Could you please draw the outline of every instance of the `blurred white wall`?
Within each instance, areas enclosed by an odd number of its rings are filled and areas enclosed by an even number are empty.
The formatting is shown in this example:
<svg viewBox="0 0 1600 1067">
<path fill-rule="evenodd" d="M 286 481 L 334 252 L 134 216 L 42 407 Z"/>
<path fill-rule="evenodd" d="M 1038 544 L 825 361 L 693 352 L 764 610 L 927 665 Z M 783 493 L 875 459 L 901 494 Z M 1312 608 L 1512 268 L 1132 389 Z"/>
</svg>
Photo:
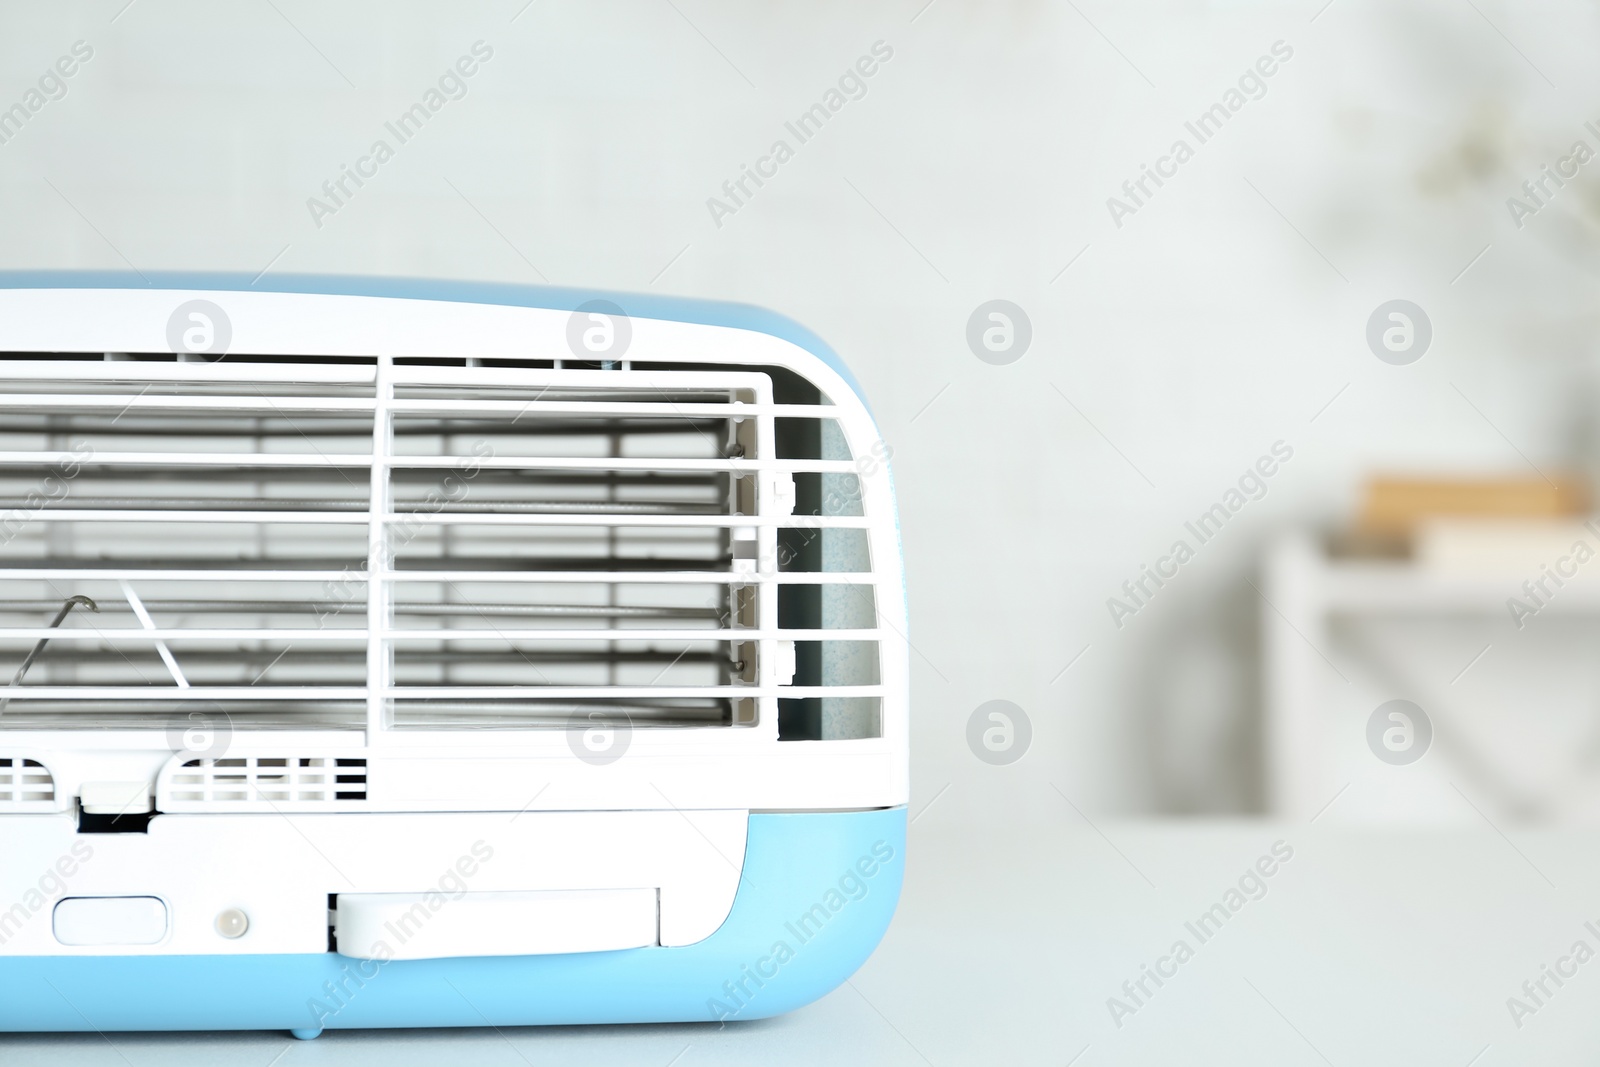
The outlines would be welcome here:
<svg viewBox="0 0 1600 1067">
<path fill-rule="evenodd" d="M 856 368 L 894 452 L 913 614 L 916 807 L 986 823 L 1069 816 L 1057 788 L 1085 813 L 1249 809 L 1259 805 L 1256 565 L 1273 530 L 1342 515 L 1368 467 L 1512 471 L 1582 460 L 1593 327 L 1592 184 L 1570 188 L 1517 230 L 1503 200 L 1582 135 L 1593 108 L 1600 13 L 1589 3 L 1319 1 L 1112 4 L 925 2 L 744 5 L 709 0 L 429 4 L 107 0 L 0 9 L 0 108 L 18 100 L 79 39 L 95 54 L 0 152 L 0 267 L 395 274 L 643 290 L 757 302 L 808 323 Z M 1278 440 L 1294 449 L 1268 488 L 1121 629 L 1105 605 Z M 494 50 L 467 87 L 320 228 L 306 205 L 480 39 Z M 848 104 L 733 216 L 715 222 L 706 204 L 880 40 L 894 52 Z M 1280 40 L 1293 57 L 1132 216 L 1114 224 L 1106 200 L 1158 158 Z M 1431 351 L 1412 367 L 1381 364 L 1363 341 L 1368 314 L 1397 296 L 1422 304 L 1435 327 Z M 1014 700 L 1033 720 L 1032 750 L 1009 768 L 980 764 L 965 747 L 967 716 L 993 698 Z M 1033 347 L 1012 366 L 981 363 L 964 341 L 968 314 L 993 297 L 1017 302 L 1033 321 Z M 1447 678 L 1481 641 L 1470 633 L 1435 653 Z"/>
</svg>

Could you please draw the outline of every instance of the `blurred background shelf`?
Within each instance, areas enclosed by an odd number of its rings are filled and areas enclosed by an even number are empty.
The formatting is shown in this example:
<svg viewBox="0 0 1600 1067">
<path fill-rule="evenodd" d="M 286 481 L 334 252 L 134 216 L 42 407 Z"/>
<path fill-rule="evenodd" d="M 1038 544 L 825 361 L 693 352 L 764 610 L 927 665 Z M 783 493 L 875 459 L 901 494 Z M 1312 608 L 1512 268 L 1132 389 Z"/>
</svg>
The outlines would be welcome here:
<svg viewBox="0 0 1600 1067">
<path fill-rule="evenodd" d="M 1600 816 L 1600 699 L 1594 691 L 1593 629 L 1600 628 L 1600 588 L 1576 562 L 1562 565 L 1573 573 L 1556 583 L 1546 544 L 1530 537 L 1481 565 L 1331 555 L 1323 540 L 1302 530 L 1277 539 L 1266 555 L 1262 582 L 1263 746 L 1267 806 L 1274 816 L 1306 820 L 1319 817 L 1353 782 L 1366 782 L 1367 808 L 1341 801 L 1337 816 L 1399 821 L 1461 820 L 1548 817 L 1589 821 Z M 1366 718 L 1390 699 L 1414 700 L 1426 711 L 1432 727 L 1432 746 L 1415 765 L 1390 766 L 1367 751 Z M 1519 617 L 1512 604 L 1538 609 Z"/>
<path fill-rule="evenodd" d="M 1278 553 L 1287 559 L 1275 558 L 1273 574 L 1299 588 L 1301 595 L 1312 595 L 1325 611 L 1349 614 L 1397 614 L 1420 615 L 1476 612 L 1508 614 L 1507 598 L 1525 596 L 1519 585 L 1527 575 L 1444 573 L 1408 562 L 1383 562 L 1331 559 L 1319 553 L 1315 546 L 1294 541 L 1279 545 Z M 1600 586 L 1571 581 L 1546 602 L 1540 613 L 1573 614 L 1600 612 Z M 1280 576 L 1277 567 L 1287 569 Z"/>
</svg>

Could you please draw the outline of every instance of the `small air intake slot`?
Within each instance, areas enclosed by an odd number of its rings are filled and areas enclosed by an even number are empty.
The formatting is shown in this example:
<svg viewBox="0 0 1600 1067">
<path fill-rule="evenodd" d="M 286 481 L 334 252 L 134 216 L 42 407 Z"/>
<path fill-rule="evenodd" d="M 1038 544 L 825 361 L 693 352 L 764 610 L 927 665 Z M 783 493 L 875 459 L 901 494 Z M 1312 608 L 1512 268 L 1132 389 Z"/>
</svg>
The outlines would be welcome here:
<svg viewBox="0 0 1600 1067">
<path fill-rule="evenodd" d="M 780 740 L 850 740 L 882 736 L 881 699 L 876 697 L 825 697 L 818 698 L 780 699 L 779 704 Z"/>
<path fill-rule="evenodd" d="M 878 624 L 875 589 L 869 580 L 822 581 L 822 574 L 871 574 L 871 558 L 866 528 L 833 526 L 827 519 L 865 515 L 860 470 L 836 419 L 776 419 L 779 454 L 802 460 L 814 460 L 836 469 L 794 473 L 794 521 L 776 531 L 778 566 L 798 579 L 817 574 L 819 579 L 794 581 L 779 586 L 778 623 L 781 629 L 876 635 Z M 794 686 L 821 690 L 824 695 L 779 699 L 779 740 L 792 741 L 863 739 L 882 736 L 882 710 L 879 696 L 853 694 L 846 687 L 877 687 L 881 681 L 878 643 L 870 640 L 796 641 Z M 854 469 L 838 470 L 847 460 Z"/>
<path fill-rule="evenodd" d="M 307 806 L 340 805 L 344 802 L 364 802 L 367 798 L 367 761 L 361 758 L 264 756 L 187 759 L 173 770 L 156 802 L 162 811 L 180 811 L 191 805 L 217 806 L 233 804 L 248 806 L 286 805 L 302 811 Z"/>
<path fill-rule="evenodd" d="M 11 757 L 0 757 L 0 811 L 37 806 L 53 809 L 55 800 L 55 787 L 53 775 L 42 763 L 31 759 Z"/>
</svg>

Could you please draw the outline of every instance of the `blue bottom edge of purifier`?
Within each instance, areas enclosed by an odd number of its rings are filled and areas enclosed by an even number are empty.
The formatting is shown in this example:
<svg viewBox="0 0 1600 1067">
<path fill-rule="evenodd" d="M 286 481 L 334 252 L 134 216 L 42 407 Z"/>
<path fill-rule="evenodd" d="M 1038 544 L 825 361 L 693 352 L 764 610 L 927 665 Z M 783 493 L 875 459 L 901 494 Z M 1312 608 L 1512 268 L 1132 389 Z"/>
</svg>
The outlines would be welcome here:
<svg viewBox="0 0 1600 1067">
<path fill-rule="evenodd" d="M 281 1029 L 309 1038 L 326 1029 L 731 1021 L 770 1017 L 807 1004 L 837 987 L 867 959 L 890 925 L 904 875 L 906 811 L 897 808 L 860 812 L 751 814 L 742 879 L 731 912 L 715 934 L 692 946 L 575 954 L 383 962 L 359 960 L 339 955 L 0 957 L 0 1031 L 87 1031 Z"/>
</svg>

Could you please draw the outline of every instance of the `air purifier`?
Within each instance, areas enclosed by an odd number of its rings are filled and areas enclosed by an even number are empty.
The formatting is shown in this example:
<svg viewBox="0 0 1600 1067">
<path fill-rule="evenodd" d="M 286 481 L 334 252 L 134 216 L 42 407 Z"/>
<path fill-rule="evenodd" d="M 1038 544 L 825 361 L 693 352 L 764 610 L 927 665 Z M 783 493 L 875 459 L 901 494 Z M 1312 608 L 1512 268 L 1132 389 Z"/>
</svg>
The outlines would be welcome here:
<svg viewBox="0 0 1600 1067">
<path fill-rule="evenodd" d="M 841 984 L 881 940 L 901 891 L 908 792 L 908 647 L 901 553 L 886 446 L 850 373 L 818 338 L 783 317 L 744 306 L 548 289 L 388 280 L 57 274 L 0 278 L 0 1030 L 287 1029 L 304 1038 L 330 1028 L 744 1020 L 793 1010 Z"/>
</svg>

